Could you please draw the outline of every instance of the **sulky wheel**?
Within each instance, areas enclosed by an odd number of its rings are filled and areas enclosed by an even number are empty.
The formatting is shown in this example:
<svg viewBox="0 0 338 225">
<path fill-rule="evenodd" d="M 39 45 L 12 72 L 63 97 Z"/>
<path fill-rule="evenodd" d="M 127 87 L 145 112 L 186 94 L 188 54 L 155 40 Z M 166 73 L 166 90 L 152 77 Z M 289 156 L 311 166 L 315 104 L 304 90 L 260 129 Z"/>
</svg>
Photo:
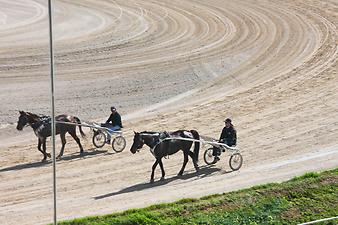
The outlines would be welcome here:
<svg viewBox="0 0 338 225">
<path fill-rule="evenodd" d="M 204 160 L 207 165 L 211 165 L 216 163 L 217 162 L 214 155 L 213 154 L 213 148 L 208 148 L 210 149 L 205 150 L 204 155 Z"/>
<path fill-rule="evenodd" d="M 114 138 L 112 142 L 112 147 L 115 152 L 122 152 L 126 146 L 126 141 L 124 137 L 122 136 L 118 136 Z"/>
<path fill-rule="evenodd" d="M 240 169 L 242 165 L 243 161 L 243 159 L 240 153 L 236 153 L 232 155 L 231 156 L 229 161 L 229 165 L 232 170 L 235 171 Z"/>
<path fill-rule="evenodd" d="M 95 147 L 100 148 L 104 146 L 106 142 L 106 135 L 101 131 L 94 131 L 93 139 L 92 140 Z"/>
</svg>

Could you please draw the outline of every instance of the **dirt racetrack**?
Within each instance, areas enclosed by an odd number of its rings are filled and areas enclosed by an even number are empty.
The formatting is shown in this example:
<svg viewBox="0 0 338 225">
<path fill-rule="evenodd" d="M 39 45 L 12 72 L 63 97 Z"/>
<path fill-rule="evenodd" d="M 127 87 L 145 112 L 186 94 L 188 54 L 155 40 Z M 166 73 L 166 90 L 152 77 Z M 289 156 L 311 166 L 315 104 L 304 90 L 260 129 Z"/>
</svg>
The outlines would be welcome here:
<svg viewBox="0 0 338 225">
<path fill-rule="evenodd" d="M 124 131 L 128 144 L 124 152 L 116 154 L 107 146 L 102 149 L 93 148 L 88 129 L 88 139 L 83 141 L 87 154 L 81 158 L 74 140 L 69 139 L 63 159 L 57 162 L 58 220 L 107 213 L 190 197 L 195 197 L 238 189 L 262 183 L 282 181 L 305 172 L 338 167 L 338 77 L 337 73 L 338 39 L 338 0 L 242 0 L 238 1 L 228 0 L 123 0 L 55 0 L 56 112 L 78 115 L 82 120 L 101 121 L 109 115 L 109 106 L 116 105 L 123 116 Z M 53 217 L 52 196 L 52 163 L 41 163 L 42 155 L 36 149 L 37 140 L 29 126 L 19 133 L 15 128 L 19 110 L 49 114 L 48 26 L 46 0 L 0 0 L 0 224 L 42 224 L 51 222 Z M 231 172 L 225 155 L 215 166 L 207 167 L 203 161 L 204 146 L 200 151 L 200 172 L 196 174 L 190 161 L 182 178 L 176 176 L 184 160 L 180 153 L 164 161 L 167 180 L 148 184 L 154 159 L 146 147 L 133 156 L 129 151 L 134 131 L 155 130 L 197 129 L 201 134 L 218 138 L 225 117 L 231 117 L 238 131 L 238 146 L 242 151 L 244 163 L 239 172 Z M 155 179 L 160 179 L 159 167 Z"/>
</svg>

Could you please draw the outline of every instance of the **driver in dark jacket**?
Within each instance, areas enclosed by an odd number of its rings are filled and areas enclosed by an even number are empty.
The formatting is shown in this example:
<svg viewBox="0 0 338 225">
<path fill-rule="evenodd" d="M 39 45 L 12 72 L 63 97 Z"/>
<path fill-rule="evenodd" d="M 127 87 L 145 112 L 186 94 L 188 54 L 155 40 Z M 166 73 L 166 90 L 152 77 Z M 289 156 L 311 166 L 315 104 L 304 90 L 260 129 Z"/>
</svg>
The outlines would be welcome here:
<svg viewBox="0 0 338 225">
<path fill-rule="evenodd" d="M 104 123 L 105 127 L 109 128 L 109 134 L 107 138 L 107 143 L 110 143 L 111 138 L 111 134 L 115 131 L 120 130 L 122 127 L 122 123 L 120 114 L 119 114 L 114 106 L 111 107 L 111 112 L 112 112 L 110 116 L 107 120 L 105 124 Z"/>
<path fill-rule="evenodd" d="M 223 143 L 231 147 L 231 146 L 235 146 L 237 141 L 237 136 L 236 131 L 234 127 L 230 118 L 228 118 L 223 122 L 225 122 L 225 126 L 222 131 L 219 141 L 221 143 Z M 216 160 L 219 160 L 220 149 L 216 147 L 214 147 L 213 150 L 213 155 L 214 155 Z"/>
</svg>

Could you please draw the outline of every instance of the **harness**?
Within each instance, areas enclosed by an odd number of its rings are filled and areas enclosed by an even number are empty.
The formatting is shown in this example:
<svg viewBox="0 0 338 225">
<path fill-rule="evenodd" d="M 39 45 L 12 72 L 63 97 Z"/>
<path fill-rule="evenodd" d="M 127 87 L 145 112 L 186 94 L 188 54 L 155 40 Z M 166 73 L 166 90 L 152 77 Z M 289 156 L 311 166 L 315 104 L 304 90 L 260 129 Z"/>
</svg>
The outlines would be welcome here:
<svg viewBox="0 0 338 225">
<path fill-rule="evenodd" d="M 43 116 L 39 118 L 41 119 L 40 120 L 35 122 L 31 124 L 31 126 L 33 129 L 33 130 L 37 137 L 42 137 L 40 133 L 41 133 L 43 129 L 45 129 L 46 126 L 50 126 L 51 122 L 51 117 L 47 116 Z"/>
<path fill-rule="evenodd" d="M 170 136 L 170 134 L 168 132 L 164 131 L 164 132 L 152 134 L 143 134 L 141 135 L 148 136 L 154 136 L 158 138 L 155 142 L 155 145 L 152 147 L 150 147 L 150 151 L 152 155 L 156 158 L 155 153 L 155 149 L 158 145 L 167 140 Z M 166 159 L 169 159 L 169 155 L 167 155 L 163 157 Z"/>
</svg>

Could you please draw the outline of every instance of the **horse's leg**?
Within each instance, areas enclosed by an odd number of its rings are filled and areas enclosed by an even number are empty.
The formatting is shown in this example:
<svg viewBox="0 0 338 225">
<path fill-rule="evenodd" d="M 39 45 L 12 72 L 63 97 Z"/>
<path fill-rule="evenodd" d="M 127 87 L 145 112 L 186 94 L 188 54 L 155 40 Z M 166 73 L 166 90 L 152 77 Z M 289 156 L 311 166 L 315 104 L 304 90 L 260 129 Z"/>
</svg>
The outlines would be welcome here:
<svg viewBox="0 0 338 225">
<path fill-rule="evenodd" d="M 45 153 L 46 153 L 47 157 L 51 158 L 51 154 L 46 152 L 46 139 L 45 139 L 43 143 L 43 148 Z"/>
<path fill-rule="evenodd" d="M 194 153 L 189 150 L 188 153 L 189 155 L 192 159 L 194 166 L 194 167 L 197 173 L 199 170 L 199 168 L 196 160 L 195 159 Z"/>
<path fill-rule="evenodd" d="M 46 138 L 42 139 L 41 141 L 43 148 L 43 153 L 44 157 L 42 161 L 46 161 L 47 157 L 46 150 Z"/>
<path fill-rule="evenodd" d="M 188 154 L 184 151 L 183 150 L 184 154 L 184 161 L 181 169 L 179 173 L 178 172 L 178 176 L 182 176 L 186 165 L 188 161 Z"/>
<path fill-rule="evenodd" d="M 44 161 L 46 160 L 46 157 L 45 150 L 42 150 L 41 148 L 42 144 L 42 140 L 41 142 L 40 138 L 38 138 L 38 149 L 44 156 L 45 157 L 41 160 Z M 43 147 L 44 149 L 46 148 L 44 147 Z M 47 155 L 48 157 L 48 154 Z"/>
<path fill-rule="evenodd" d="M 164 168 L 163 165 L 161 157 L 159 160 L 159 164 L 162 172 L 162 175 L 161 180 L 164 180 L 165 174 Z"/>
<path fill-rule="evenodd" d="M 73 138 L 77 143 L 80 149 L 80 153 L 81 155 L 84 151 L 79 138 L 77 136 L 75 130 L 74 131 L 68 132 Z"/>
<path fill-rule="evenodd" d="M 65 134 L 63 131 L 61 134 L 60 132 L 60 136 L 62 144 L 62 145 L 59 155 L 58 154 L 57 159 L 60 159 L 63 155 L 66 142 Z"/>
<path fill-rule="evenodd" d="M 157 158 L 156 160 L 152 167 L 151 179 L 150 180 L 151 183 L 154 182 L 154 173 L 158 163 L 159 163 L 159 161 Z"/>
<path fill-rule="evenodd" d="M 38 150 L 43 154 L 44 154 L 43 150 L 41 148 L 42 143 L 41 142 L 40 138 L 38 138 Z"/>
</svg>

